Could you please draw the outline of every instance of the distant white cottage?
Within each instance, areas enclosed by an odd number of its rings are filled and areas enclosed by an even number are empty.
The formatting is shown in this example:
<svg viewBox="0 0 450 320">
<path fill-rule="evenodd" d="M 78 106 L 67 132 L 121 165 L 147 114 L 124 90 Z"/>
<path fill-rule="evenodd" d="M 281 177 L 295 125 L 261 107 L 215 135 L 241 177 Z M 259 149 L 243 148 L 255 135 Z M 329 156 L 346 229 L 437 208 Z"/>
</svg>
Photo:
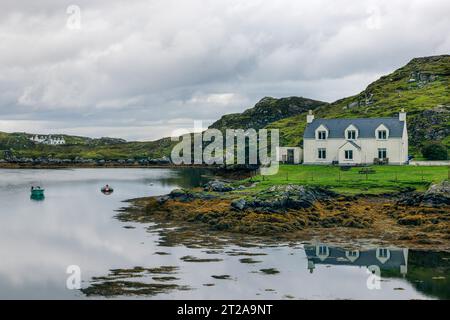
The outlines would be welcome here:
<svg viewBox="0 0 450 320">
<path fill-rule="evenodd" d="M 304 164 L 333 164 L 346 165 L 369 164 L 395 164 L 399 165 L 407 163 L 408 159 L 408 138 L 406 118 L 406 112 L 402 109 L 397 118 L 368 118 L 346 119 L 315 119 L 311 110 L 307 116 L 307 126 L 304 132 Z"/>
<path fill-rule="evenodd" d="M 35 135 L 30 138 L 30 140 L 34 142 L 39 144 L 56 145 L 64 145 L 66 142 L 64 138 L 65 137 L 54 137 L 50 135 Z"/>
</svg>

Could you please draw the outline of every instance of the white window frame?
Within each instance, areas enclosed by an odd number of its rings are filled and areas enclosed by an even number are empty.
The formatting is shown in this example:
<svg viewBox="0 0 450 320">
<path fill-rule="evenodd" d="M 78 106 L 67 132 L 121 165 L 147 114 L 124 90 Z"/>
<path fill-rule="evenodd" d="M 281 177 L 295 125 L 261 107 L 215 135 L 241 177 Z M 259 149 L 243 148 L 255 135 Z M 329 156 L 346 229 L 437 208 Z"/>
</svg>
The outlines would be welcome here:
<svg viewBox="0 0 450 320">
<path fill-rule="evenodd" d="M 352 140 L 357 140 L 359 135 L 359 131 L 357 127 L 352 124 L 346 128 L 344 133 L 345 137 L 343 137 L 347 140 L 354 141 Z M 354 137 L 349 137 L 349 136 L 351 132 L 354 133 Z"/>
<path fill-rule="evenodd" d="M 328 139 L 329 132 L 326 126 L 322 124 L 315 130 L 315 136 L 316 140 L 323 141 Z M 324 138 L 322 139 L 320 138 L 321 132 L 324 132 Z"/>
<path fill-rule="evenodd" d="M 327 156 L 326 148 L 318 148 L 318 150 L 317 155 L 319 160 L 326 160 Z M 322 153 L 323 151 L 325 156 L 326 157 L 321 157 Z"/>
<path fill-rule="evenodd" d="M 389 135 L 390 133 L 388 128 L 383 124 L 381 124 L 375 131 L 375 136 L 376 140 L 383 141 L 385 141 L 389 139 Z M 380 136 L 381 132 L 382 132 L 385 131 L 386 133 L 386 134 L 385 138 L 381 137 L 380 139 Z"/>
<path fill-rule="evenodd" d="M 353 150 L 344 150 L 344 158 L 345 160 L 350 161 L 354 160 L 354 154 Z M 348 155 L 351 155 L 351 157 L 348 157 Z"/>
<path fill-rule="evenodd" d="M 378 158 L 381 159 L 387 159 L 387 148 L 378 148 Z M 385 156 L 386 157 L 380 157 L 380 153 L 383 152 L 384 152 Z"/>
<path fill-rule="evenodd" d="M 349 130 L 347 131 L 347 135 L 346 139 L 349 140 L 356 140 L 357 136 L 357 131 L 355 130 Z M 351 133 L 351 138 L 350 136 Z"/>
<path fill-rule="evenodd" d="M 327 131 L 325 130 L 319 130 L 317 133 L 317 139 L 320 140 L 326 140 L 327 138 Z"/>
<path fill-rule="evenodd" d="M 377 133 L 377 139 L 380 140 L 387 140 L 387 130 L 378 130 Z M 380 138 L 380 134 L 381 136 L 384 132 L 384 138 L 382 135 Z"/>
</svg>

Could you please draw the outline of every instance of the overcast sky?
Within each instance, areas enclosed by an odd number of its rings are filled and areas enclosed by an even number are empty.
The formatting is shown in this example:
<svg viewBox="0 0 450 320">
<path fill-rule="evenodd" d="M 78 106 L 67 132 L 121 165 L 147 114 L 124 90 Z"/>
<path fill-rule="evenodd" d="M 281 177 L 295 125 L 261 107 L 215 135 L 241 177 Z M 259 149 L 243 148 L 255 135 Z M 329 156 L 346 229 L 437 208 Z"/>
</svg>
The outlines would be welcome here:
<svg viewBox="0 0 450 320">
<path fill-rule="evenodd" d="M 264 96 L 282 97 L 295 95 L 331 102 L 340 98 L 358 93 L 380 76 L 406 64 L 413 57 L 450 53 L 450 0 L 327 1 L 273 0 L 115 0 L 0 0 L 0 131 L 21 131 L 45 133 L 65 133 L 98 137 L 103 136 L 122 137 L 129 140 L 148 140 L 170 135 L 174 128 L 192 128 L 194 120 L 203 120 L 206 126 L 225 113 L 239 112 L 252 106 Z"/>
</svg>

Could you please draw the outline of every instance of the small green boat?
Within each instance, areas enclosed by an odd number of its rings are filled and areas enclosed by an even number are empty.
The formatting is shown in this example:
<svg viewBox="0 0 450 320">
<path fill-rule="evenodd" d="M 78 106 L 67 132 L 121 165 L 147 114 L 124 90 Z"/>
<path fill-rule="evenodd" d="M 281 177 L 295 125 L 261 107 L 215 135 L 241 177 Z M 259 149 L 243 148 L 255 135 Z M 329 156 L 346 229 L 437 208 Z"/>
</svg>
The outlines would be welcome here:
<svg viewBox="0 0 450 320">
<path fill-rule="evenodd" d="M 44 192 L 46 190 L 39 187 L 32 187 L 31 190 L 31 199 L 37 200 L 41 200 L 45 197 Z"/>
</svg>

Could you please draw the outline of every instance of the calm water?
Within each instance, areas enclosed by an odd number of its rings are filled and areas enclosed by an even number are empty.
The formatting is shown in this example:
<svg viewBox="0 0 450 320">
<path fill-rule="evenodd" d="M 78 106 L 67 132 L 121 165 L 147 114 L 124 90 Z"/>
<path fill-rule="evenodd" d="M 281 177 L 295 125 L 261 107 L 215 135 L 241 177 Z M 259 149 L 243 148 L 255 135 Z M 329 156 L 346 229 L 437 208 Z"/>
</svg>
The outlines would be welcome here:
<svg viewBox="0 0 450 320">
<path fill-rule="evenodd" d="M 123 223 L 114 218 L 117 209 L 126 205 L 122 201 L 130 198 L 167 193 L 175 187 L 198 186 L 204 179 L 205 172 L 189 170 L 149 169 L 78 169 L 74 170 L 0 170 L 0 298 L 40 298 L 79 299 L 88 298 L 81 291 L 66 289 L 66 267 L 77 264 L 82 270 L 82 287 L 87 288 L 96 283 L 108 287 L 115 281 L 132 281 L 138 283 L 162 283 L 160 290 L 147 291 L 145 297 L 156 299 L 180 298 L 195 299 L 292 299 L 409 299 L 450 298 L 449 265 L 450 255 L 445 253 L 421 252 L 400 248 L 381 250 L 374 248 L 348 253 L 344 249 L 313 244 L 291 243 L 263 243 L 250 238 L 218 245 L 200 242 L 195 245 L 182 241 L 167 241 L 165 230 L 148 230 L 149 224 Z M 381 267 L 382 280 L 370 283 L 379 284 L 380 289 L 368 290 L 367 279 L 374 279 L 367 270 L 367 265 Z M 33 183 L 46 187 L 46 198 L 42 201 L 31 201 L 29 188 Z M 115 187 L 115 192 L 108 197 L 98 191 L 106 182 Z M 139 266 L 146 269 L 139 271 L 121 271 L 111 274 L 110 269 L 130 269 Z M 170 272 L 158 272 L 155 268 L 172 267 Z M 210 237 L 219 240 L 223 238 L 214 234 Z"/>
</svg>

